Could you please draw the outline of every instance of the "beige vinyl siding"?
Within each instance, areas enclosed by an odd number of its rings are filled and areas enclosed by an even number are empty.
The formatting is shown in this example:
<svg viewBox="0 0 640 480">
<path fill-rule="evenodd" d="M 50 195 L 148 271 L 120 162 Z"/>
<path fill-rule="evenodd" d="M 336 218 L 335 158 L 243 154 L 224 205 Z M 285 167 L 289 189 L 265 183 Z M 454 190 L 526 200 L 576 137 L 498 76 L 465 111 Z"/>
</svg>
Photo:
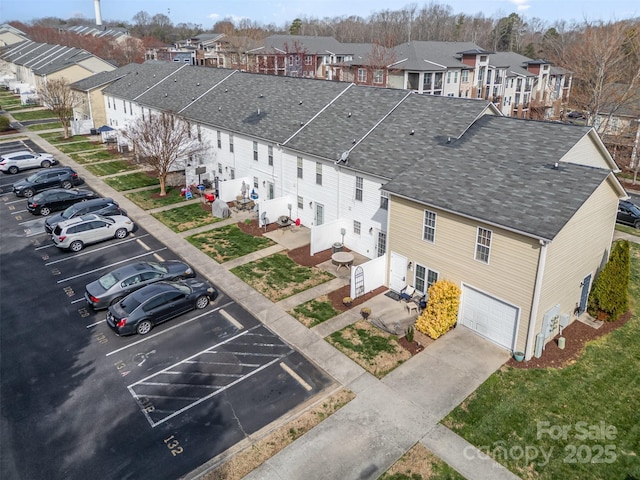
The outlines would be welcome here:
<svg viewBox="0 0 640 480">
<path fill-rule="evenodd" d="M 540 246 L 537 240 L 428 207 L 390 194 L 390 219 L 388 243 L 388 252 L 392 251 L 404 256 L 410 261 L 439 272 L 439 279 L 449 279 L 461 287 L 462 282 L 520 308 L 517 338 L 517 347 L 523 347 L 526 340 L 528 320 L 531 308 L 532 294 L 534 287 Z M 478 226 L 492 231 L 492 237 L 489 264 L 475 261 L 476 235 Z M 433 244 L 422 240 L 423 218 L 425 209 L 437 213 L 435 240 Z"/>
<path fill-rule="evenodd" d="M 575 144 L 560 160 L 564 162 L 595 167 L 600 168 L 609 169 L 612 167 L 605 160 L 603 156 L 603 152 L 599 149 L 592 137 L 589 135 L 585 135 L 582 139 Z"/>
<path fill-rule="evenodd" d="M 582 288 L 580 284 L 587 275 L 592 274 L 592 283 L 596 272 L 607 259 L 615 226 L 618 198 L 610 179 L 602 183 L 549 245 L 537 318 L 535 333 L 541 331 L 543 314 L 555 305 L 560 304 L 560 314 L 570 314 L 573 321 L 573 311 L 580 298 Z"/>
</svg>

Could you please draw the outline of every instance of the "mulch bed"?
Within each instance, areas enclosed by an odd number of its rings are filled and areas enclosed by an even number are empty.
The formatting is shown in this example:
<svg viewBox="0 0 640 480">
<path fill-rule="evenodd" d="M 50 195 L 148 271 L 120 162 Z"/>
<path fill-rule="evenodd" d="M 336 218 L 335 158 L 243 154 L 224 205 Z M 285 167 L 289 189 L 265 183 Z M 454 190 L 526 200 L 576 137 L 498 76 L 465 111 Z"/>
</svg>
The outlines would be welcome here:
<svg viewBox="0 0 640 480">
<path fill-rule="evenodd" d="M 631 312 L 627 312 L 614 322 L 605 322 L 597 329 L 576 320 L 563 330 L 562 336 L 565 338 L 565 348 L 561 350 L 558 346 L 559 334 L 554 339 L 547 343 L 543 352 L 540 358 L 532 357 L 532 360 L 519 362 L 512 358 L 506 363 L 506 366 L 523 369 L 538 368 L 562 368 L 572 364 L 579 358 L 583 351 L 585 344 L 623 326 L 631 317 Z"/>
</svg>

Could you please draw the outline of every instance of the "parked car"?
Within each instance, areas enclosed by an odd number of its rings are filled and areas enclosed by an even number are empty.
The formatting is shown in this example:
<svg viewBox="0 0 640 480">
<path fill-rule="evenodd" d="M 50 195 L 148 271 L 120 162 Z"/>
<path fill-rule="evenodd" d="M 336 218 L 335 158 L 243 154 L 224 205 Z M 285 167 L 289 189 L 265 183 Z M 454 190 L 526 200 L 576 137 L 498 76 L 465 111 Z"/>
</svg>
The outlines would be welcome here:
<svg viewBox="0 0 640 480">
<path fill-rule="evenodd" d="M 13 192 L 18 196 L 30 197 L 39 192 L 47 189 L 59 187 L 67 189 L 80 185 L 82 182 L 77 173 L 70 167 L 60 167 L 39 171 L 13 184 Z"/>
<path fill-rule="evenodd" d="M 85 290 L 85 300 L 96 310 L 104 308 L 119 302 L 127 295 L 141 288 L 153 283 L 164 280 L 176 280 L 196 277 L 195 271 L 187 264 L 177 260 L 162 262 L 141 261 L 118 268 L 102 276 L 98 279 L 86 285 Z"/>
<path fill-rule="evenodd" d="M 569 118 L 577 118 L 586 119 L 586 115 L 582 112 L 578 111 L 572 111 L 567 114 L 568 119 Z"/>
<path fill-rule="evenodd" d="M 28 211 L 33 214 L 47 216 L 53 211 L 57 211 L 62 210 L 76 203 L 95 198 L 97 195 L 93 192 L 87 190 L 75 189 L 68 190 L 57 188 L 44 191 L 33 196 L 28 199 L 27 206 Z"/>
<path fill-rule="evenodd" d="M 128 335 L 137 333 L 143 335 L 149 332 L 154 326 L 169 320 L 194 309 L 202 309 L 208 306 L 211 301 L 216 299 L 218 294 L 217 290 L 207 282 L 194 279 L 188 279 L 175 282 L 161 281 L 144 287 L 127 296 L 119 302 L 109 306 L 106 318 L 107 324 L 118 335 Z"/>
<path fill-rule="evenodd" d="M 44 153 L 40 154 L 24 150 L 10 153 L 0 156 L 0 170 L 4 173 L 15 174 L 23 170 L 40 167 L 47 168 L 58 163 L 56 159 L 50 154 Z"/>
<path fill-rule="evenodd" d="M 45 231 L 49 234 L 51 234 L 56 225 L 61 222 L 72 218 L 90 213 L 105 216 L 122 215 L 127 216 L 127 212 L 123 209 L 111 198 L 95 198 L 69 206 L 64 211 L 49 217 L 45 220 Z"/>
<path fill-rule="evenodd" d="M 88 214 L 58 223 L 54 229 L 52 235 L 52 240 L 57 247 L 70 250 L 76 252 L 80 251 L 85 245 L 98 242 L 112 238 L 123 239 L 134 229 L 134 223 L 128 217 L 117 215 L 112 217 L 108 217 L 92 214 Z"/>
<path fill-rule="evenodd" d="M 625 200 L 619 202 L 618 210 L 617 215 L 617 223 L 631 226 L 640 229 L 640 207 L 629 201 L 623 201 Z"/>
</svg>

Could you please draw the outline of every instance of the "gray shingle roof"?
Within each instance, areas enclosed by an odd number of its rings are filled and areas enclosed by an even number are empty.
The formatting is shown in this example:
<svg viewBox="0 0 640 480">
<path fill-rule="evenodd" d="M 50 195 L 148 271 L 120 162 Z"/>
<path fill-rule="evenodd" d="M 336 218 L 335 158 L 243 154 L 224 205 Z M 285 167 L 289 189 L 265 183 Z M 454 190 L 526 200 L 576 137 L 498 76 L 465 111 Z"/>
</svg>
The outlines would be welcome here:
<svg viewBox="0 0 640 480">
<path fill-rule="evenodd" d="M 89 91 L 108 84 L 117 80 L 136 70 L 139 64 L 132 63 L 120 68 L 110 71 L 99 73 L 78 81 L 70 85 L 72 89 L 83 91 Z"/>
<path fill-rule="evenodd" d="M 522 55 L 512 52 L 499 52 L 493 53 L 489 56 L 489 64 L 494 67 L 503 68 L 507 68 L 507 75 L 508 77 L 510 72 L 525 76 L 536 76 L 536 74 L 531 73 L 526 69 L 526 64 L 531 62 L 531 59 Z"/>
<path fill-rule="evenodd" d="M 460 140 L 434 148 L 429 154 L 415 160 L 412 166 L 385 185 L 384 189 L 419 202 L 547 240 L 553 239 L 594 191 L 610 174 L 609 170 L 583 166 L 561 162 L 556 170 L 553 165 L 591 129 L 584 127 L 503 117 L 483 116 L 475 122 Z"/>
<path fill-rule="evenodd" d="M 459 58 L 458 52 L 479 49 L 477 45 L 471 42 L 412 41 L 395 47 L 395 55 L 398 68 L 405 70 L 417 70 L 421 71 L 432 70 L 444 70 L 440 65 L 447 67 L 464 67 Z"/>
<path fill-rule="evenodd" d="M 338 42 L 335 38 L 331 37 L 317 36 L 293 35 L 273 35 L 266 38 L 263 46 L 258 48 L 259 52 L 272 53 L 281 53 L 285 51 L 293 52 L 297 50 L 302 50 L 309 54 L 326 54 L 330 52 L 335 54 L 346 53 L 342 43 Z"/>
<path fill-rule="evenodd" d="M 104 93 L 128 100 L 133 100 L 154 86 L 181 67 L 187 68 L 188 65 L 175 64 L 172 62 L 150 61 L 142 64 L 136 64 L 138 68 L 134 68 L 127 76 L 115 82 L 111 85 L 105 88 Z"/>
</svg>

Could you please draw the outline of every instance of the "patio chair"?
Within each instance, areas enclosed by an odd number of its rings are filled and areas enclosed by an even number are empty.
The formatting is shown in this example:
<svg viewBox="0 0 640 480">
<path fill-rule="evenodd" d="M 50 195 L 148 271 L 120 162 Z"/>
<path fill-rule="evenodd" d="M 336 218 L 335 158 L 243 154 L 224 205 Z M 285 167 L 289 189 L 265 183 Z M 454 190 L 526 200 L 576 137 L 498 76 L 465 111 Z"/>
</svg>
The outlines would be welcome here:
<svg viewBox="0 0 640 480">
<path fill-rule="evenodd" d="M 404 300 L 405 302 L 409 302 L 413 300 L 413 298 L 416 293 L 415 287 L 407 285 L 400 290 L 400 299 Z"/>
</svg>

